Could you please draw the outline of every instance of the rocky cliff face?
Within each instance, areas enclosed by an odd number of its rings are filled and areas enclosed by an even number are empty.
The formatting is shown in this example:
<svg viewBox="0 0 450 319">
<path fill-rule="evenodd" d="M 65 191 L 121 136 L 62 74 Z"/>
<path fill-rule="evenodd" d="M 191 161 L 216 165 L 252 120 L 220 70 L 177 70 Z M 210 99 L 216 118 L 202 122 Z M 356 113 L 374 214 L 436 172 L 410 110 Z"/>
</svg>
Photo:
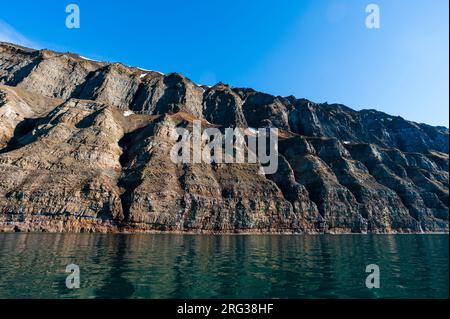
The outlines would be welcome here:
<svg viewBox="0 0 450 319">
<path fill-rule="evenodd" d="M 0 231 L 147 231 L 332 233 L 356 232 L 448 232 L 448 208 L 449 150 L 448 129 L 420 124 L 372 110 L 355 111 L 342 105 L 317 104 L 304 99 L 268 95 L 249 89 L 234 88 L 220 83 L 211 88 L 197 85 L 180 74 L 166 74 L 85 59 L 75 54 L 63 54 L 45 50 L 38 51 L 3 43 L 0 47 Z M 260 175 L 260 164 L 174 164 L 168 154 L 175 143 L 174 128 L 181 127 L 191 130 L 193 119 L 201 120 L 204 127 L 279 128 L 278 170 L 272 175 Z"/>
</svg>

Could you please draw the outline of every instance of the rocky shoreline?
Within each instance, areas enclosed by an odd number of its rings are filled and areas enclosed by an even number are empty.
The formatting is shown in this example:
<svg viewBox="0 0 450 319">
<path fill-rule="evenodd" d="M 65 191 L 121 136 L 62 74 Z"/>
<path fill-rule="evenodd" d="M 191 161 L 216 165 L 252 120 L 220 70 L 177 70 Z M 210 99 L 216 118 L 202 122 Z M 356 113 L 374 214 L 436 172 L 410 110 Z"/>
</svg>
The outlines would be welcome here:
<svg viewBox="0 0 450 319">
<path fill-rule="evenodd" d="M 353 234 L 353 235 L 376 234 L 449 234 L 449 231 L 425 232 L 418 232 L 413 230 L 391 231 L 386 232 L 374 231 L 370 231 L 363 233 L 357 233 L 353 232 L 349 229 L 334 229 L 330 231 L 323 232 L 311 231 L 295 231 L 288 229 L 281 230 L 275 229 L 238 229 L 220 230 L 220 231 L 208 229 L 184 229 L 181 227 L 178 229 L 164 229 L 160 226 L 156 227 L 146 224 L 117 224 L 113 222 L 105 221 L 96 221 L 70 218 L 66 219 L 50 218 L 52 219 L 41 218 L 39 219 L 33 218 L 22 221 L 0 221 L 0 233 L 68 233 L 127 234 L 174 234 L 178 235 L 182 234 L 191 235 L 263 235 L 267 234 L 276 235 L 344 235 Z"/>
</svg>

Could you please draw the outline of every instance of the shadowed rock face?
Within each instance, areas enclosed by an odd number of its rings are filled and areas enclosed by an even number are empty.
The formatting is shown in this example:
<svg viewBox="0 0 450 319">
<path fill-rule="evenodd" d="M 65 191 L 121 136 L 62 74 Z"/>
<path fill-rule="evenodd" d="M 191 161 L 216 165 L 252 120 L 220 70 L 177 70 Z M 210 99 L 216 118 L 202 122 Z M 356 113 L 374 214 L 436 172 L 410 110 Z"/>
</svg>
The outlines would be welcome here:
<svg viewBox="0 0 450 319">
<path fill-rule="evenodd" d="M 288 232 L 306 233 L 383 232 L 448 232 L 449 172 L 448 129 L 420 124 L 372 110 L 355 111 L 342 105 L 316 104 L 302 98 L 273 96 L 250 89 L 233 88 L 222 83 L 211 87 L 199 86 L 180 74 L 166 74 L 127 67 L 121 64 L 91 61 L 74 54 L 63 54 L 45 50 L 38 51 L 8 44 L 0 44 L 0 231 L 99 231 Z M 174 164 L 169 157 L 170 151 L 175 142 L 174 128 L 181 127 L 191 130 L 193 119 L 201 120 L 204 127 L 275 127 L 280 130 L 279 139 L 278 170 L 272 175 L 260 175 L 260 164 Z"/>
</svg>

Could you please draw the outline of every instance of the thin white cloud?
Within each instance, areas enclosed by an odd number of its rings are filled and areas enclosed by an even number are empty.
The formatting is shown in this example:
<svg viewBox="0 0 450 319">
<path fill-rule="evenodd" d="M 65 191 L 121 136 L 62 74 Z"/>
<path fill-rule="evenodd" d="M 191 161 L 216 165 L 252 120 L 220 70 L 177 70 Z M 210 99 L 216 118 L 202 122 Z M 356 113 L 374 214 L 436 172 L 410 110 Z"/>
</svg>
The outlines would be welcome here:
<svg viewBox="0 0 450 319">
<path fill-rule="evenodd" d="M 41 47 L 40 45 L 24 36 L 10 25 L 4 21 L 0 19 L 0 42 L 7 42 L 31 48 L 40 49 Z"/>
</svg>

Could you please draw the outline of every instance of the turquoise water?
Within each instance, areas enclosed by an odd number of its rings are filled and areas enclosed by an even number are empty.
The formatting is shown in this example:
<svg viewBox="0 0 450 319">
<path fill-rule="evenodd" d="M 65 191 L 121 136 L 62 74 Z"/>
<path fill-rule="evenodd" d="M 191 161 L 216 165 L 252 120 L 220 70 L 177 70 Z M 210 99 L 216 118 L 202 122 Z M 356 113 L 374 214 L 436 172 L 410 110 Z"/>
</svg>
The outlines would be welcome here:
<svg viewBox="0 0 450 319">
<path fill-rule="evenodd" d="M 238 235 L 208 236 L 161 234 L 123 235 L 93 234 L 32 234 L 13 233 L 0 235 L 0 298 L 449 298 L 448 235 L 330 235 L 308 236 L 269 235 Z M 66 276 L 65 269 L 68 264 L 77 264 L 80 268 L 81 289 L 70 290 L 65 285 Z M 380 269 L 380 289 L 366 289 L 367 264 L 377 264 Z"/>
</svg>

